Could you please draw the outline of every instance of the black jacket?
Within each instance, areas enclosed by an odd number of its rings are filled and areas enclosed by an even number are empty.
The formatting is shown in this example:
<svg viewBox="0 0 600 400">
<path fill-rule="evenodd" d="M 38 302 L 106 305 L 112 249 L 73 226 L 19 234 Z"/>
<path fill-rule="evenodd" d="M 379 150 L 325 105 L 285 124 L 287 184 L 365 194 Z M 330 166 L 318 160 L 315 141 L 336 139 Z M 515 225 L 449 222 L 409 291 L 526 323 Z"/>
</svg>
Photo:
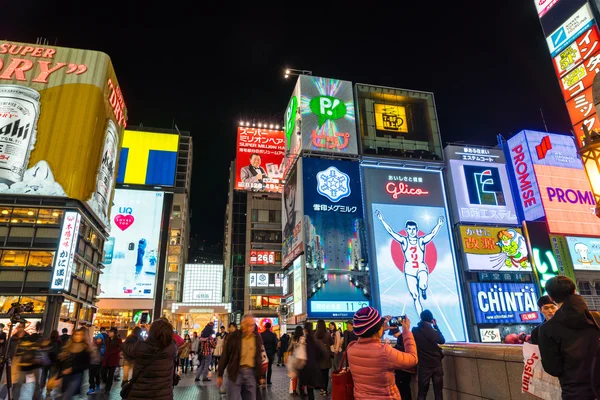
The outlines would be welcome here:
<svg viewBox="0 0 600 400">
<path fill-rule="evenodd" d="M 122 348 L 125 356 L 136 361 L 132 377 L 134 379 L 128 400 L 144 399 L 173 400 L 173 371 L 175 358 L 177 357 L 177 345 L 173 343 L 162 349 L 150 339 L 146 341 L 140 341 L 126 340 Z"/>
<path fill-rule="evenodd" d="M 358 340 L 358 336 L 352 331 L 346 330 L 343 335 L 343 339 L 342 350 L 345 351 L 350 343 Z"/>
<path fill-rule="evenodd" d="M 418 362 L 419 367 L 429 367 L 433 368 L 442 366 L 443 353 L 439 345 L 445 343 L 445 339 L 441 332 L 433 327 L 432 323 L 421 321 L 412 330 L 417 347 L 419 363 Z"/>
<path fill-rule="evenodd" d="M 320 364 L 325 359 L 330 359 L 330 350 L 320 341 L 313 337 L 306 337 L 306 346 L 307 360 L 305 366 L 299 373 L 299 384 L 303 386 L 309 386 L 314 388 L 323 386 Z"/>
<path fill-rule="evenodd" d="M 273 332 L 269 330 L 266 330 L 259 335 L 261 336 L 265 350 L 265 351 L 269 356 L 275 354 L 277 351 L 277 345 L 278 341 L 277 337 Z"/>
<path fill-rule="evenodd" d="M 562 395 L 564 400 L 576 399 L 580 400 L 595 399 L 592 392 L 590 366 L 600 338 L 600 329 L 596 324 L 582 297 L 576 294 L 569 296 L 555 314 L 553 318 L 541 325 L 539 331 L 539 346 L 544 370 L 548 373 L 559 378 L 562 389 Z"/>
<path fill-rule="evenodd" d="M 242 330 L 240 329 L 228 335 L 227 339 L 224 344 L 223 352 L 220 359 L 218 367 L 218 376 L 222 377 L 226 368 L 228 373 L 228 379 L 235 381 L 237 378 L 240 366 L 240 362 L 242 343 Z M 256 352 L 255 359 L 255 374 L 257 379 L 264 375 L 262 367 L 262 363 L 261 350 L 263 345 L 261 337 L 256 333 L 251 334 L 255 337 Z"/>
</svg>

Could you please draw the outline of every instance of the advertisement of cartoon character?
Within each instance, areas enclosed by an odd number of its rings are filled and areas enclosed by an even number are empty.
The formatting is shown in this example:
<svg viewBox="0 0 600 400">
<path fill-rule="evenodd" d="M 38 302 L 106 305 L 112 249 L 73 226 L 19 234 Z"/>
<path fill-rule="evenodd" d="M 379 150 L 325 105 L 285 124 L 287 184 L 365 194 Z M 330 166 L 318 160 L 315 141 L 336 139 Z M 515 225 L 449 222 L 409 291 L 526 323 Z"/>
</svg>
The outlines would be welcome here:
<svg viewBox="0 0 600 400">
<path fill-rule="evenodd" d="M 532 271 L 527 244 L 520 228 L 504 227 L 460 226 L 460 236 L 462 249 L 466 259 L 466 266 L 469 271 L 502 271 L 527 272 Z"/>
<path fill-rule="evenodd" d="M 573 264 L 573 268 L 577 270 L 600 271 L 600 238 L 594 238 L 574 237 L 568 236 L 566 238 L 571 259 Z"/>
<path fill-rule="evenodd" d="M 448 208 L 444 194 L 441 172 L 409 169 L 375 168 L 363 167 L 364 191 L 370 240 L 370 266 L 374 267 L 375 297 L 383 314 L 395 316 L 407 315 L 412 321 L 419 321 L 419 314 L 426 308 L 433 313 L 443 334 L 451 341 L 465 341 L 467 337 L 457 270 L 447 212 Z"/>
</svg>

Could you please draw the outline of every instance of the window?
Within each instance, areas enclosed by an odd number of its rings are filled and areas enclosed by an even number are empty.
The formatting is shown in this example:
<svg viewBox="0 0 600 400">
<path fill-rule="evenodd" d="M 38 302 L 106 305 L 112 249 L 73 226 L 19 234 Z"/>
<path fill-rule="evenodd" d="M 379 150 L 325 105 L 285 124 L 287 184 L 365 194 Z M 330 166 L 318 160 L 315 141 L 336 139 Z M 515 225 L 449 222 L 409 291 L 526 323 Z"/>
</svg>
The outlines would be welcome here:
<svg viewBox="0 0 600 400">
<path fill-rule="evenodd" d="M 168 272 L 178 272 L 178 266 L 180 266 L 176 263 L 170 263 L 168 268 Z"/>
<path fill-rule="evenodd" d="M 92 283 L 92 277 L 93 271 L 91 268 L 87 267 L 86 266 L 85 273 L 85 281 L 88 283 Z"/>
<path fill-rule="evenodd" d="M 77 262 L 76 263 L 76 268 L 75 273 L 78 277 L 83 278 L 84 276 L 84 271 L 85 267 L 83 263 L 79 261 Z"/>
<path fill-rule="evenodd" d="M 57 225 L 62 221 L 63 211 L 59 209 L 40 209 L 37 219 L 37 224 L 50 224 Z"/>
<path fill-rule="evenodd" d="M 172 255 L 180 255 L 181 253 L 181 246 L 169 246 L 169 254 Z"/>
<path fill-rule="evenodd" d="M 26 264 L 28 256 L 29 251 L 11 250 L 3 250 L 2 253 L 2 257 L 0 262 L 0 266 L 24 267 L 28 264 Z"/>
<path fill-rule="evenodd" d="M 179 255 L 169 255 L 168 258 L 168 263 L 179 263 Z"/>
<path fill-rule="evenodd" d="M 256 209 L 252 209 L 251 212 L 251 221 L 253 222 L 257 222 L 258 220 L 258 210 Z"/>
<path fill-rule="evenodd" d="M 12 227 L 10 230 L 9 236 L 7 240 L 7 246 L 30 247 L 34 233 L 35 229 L 27 227 Z"/>
<path fill-rule="evenodd" d="M 51 251 L 32 251 L 31 250 L 27 266 L 40 267 L 53 267 L 53 261 L 55 252 Z"/>
<path fill-rule="evenodd" d="M 5 223 L 6 223 L 10 222 L 12 214 L 12 208 L 6 208 L 2 207 L 0 213 L 0 222 Z"/>
<path fill-rule="evenodd" d="M 21 304 L 29 303 L 33 303 L 33 312 L 31 313 L 43 313 L 45 310 L 46 301 L 46 297 L 44 296 L 26 296 L 28 297 L 23 296 L 20 300 Z"/>
<path fill-rule="evenodd" d="M 47 228 L 37 228 L 36 234 L 33 243 L 33 247 L 50 248 L 55 248 L 57 247 L 60 235 L 60 228 Z"/>
<path fill-rule="evenodd" d="M 181 218 L 181 205 L 177 204 L 173 204 L 173 209 L 171 217 L 174 218 Z"/>
<path fill-rule="evenodd" d="M 6 238 L 7 237 L 9 232 L 9 228 L 6 226 L 0 226 L 0 245 L 4 245 Z"/>
<path fill-rule="evenodd" d="M 269 222 L 269 210 L 258 210 L 258 221 L 261 222 Z"/>
<path fill-rule="evenodd" d="M 180 245 L 181 243 L 181 237 L 171 237 L 169 243 L 172 246 L 176 245 Z"/>
<path fill-rule="evenodd" d="M 15 208 L 13 211 L 11 221 L 13 223 L 34 224 L 37 220 L 38 209 L 32 208 Z"/>
<path fill-rule="evenodd" d="M 83 257 L 85 253 L 85 242 L 83 238 L 80 238 L 78 242 L 77 249 L 77 253 L 81 256 Z"/>
<path fill-rule="evenodd" d="M 94 249 L 93 248 L 91 245 L 86 245 L 84 258 L 89 262 L 91 263 L 93 260 Z"/>
<path fill-rule="evenodd" d="M 592 292 L 590 282 L 586 281 L 579 281 L 578 283 L 580 295 L 592 295 Z"/>
<path fill-rule="evenodd" d="M 73 279 L 72 281 L 71 288 L 71 294 L 75 296 L 77 296 L 78 290 L 79 292 L 79 288 L 80 282 L 77 280 Z"/>
<path fill-rule="evenodd" d="M 75 319 L 77 315 L 78 307 L 78 303 L 69 300 L 65 300 L 62 304 L 61 308 L 60 317 L 63 318 L 71 318 Z"/>
<path fill-rule="evenodd" d="M 170 234 L 171 237 L 181 237 L 181 230 L 179 229 L 171 229 Z"/>
<path fill-rule="evenodd" d="M 92 230 L 91 228 L 88 236 L 88 240 L 94 247 L 99 248 L 100 244 L 100 239 L 93 229 Z"/>
<path fill-rule="evenodd" d="M 19 297 L 18 296 L 14 296 L 8 295 L 10 296 L 0 296 L 0 313 L 4 314 L 8 313 L 8 312 L 11 308 L 12 303 L 18 302 L 19 301 Z"/>
<path fill-rule="evenodd" d="M 277 210 L 270 210 L 269 213 L 269 222 L 273 222 L 280 223 L 281 221 L 281 211 Z"/>
<path fill-rule="evenodd" d="M 597 296 L 600 296 L 600 281 L 595 281 L 594 284 L 594 288 Z"/>
</svg>

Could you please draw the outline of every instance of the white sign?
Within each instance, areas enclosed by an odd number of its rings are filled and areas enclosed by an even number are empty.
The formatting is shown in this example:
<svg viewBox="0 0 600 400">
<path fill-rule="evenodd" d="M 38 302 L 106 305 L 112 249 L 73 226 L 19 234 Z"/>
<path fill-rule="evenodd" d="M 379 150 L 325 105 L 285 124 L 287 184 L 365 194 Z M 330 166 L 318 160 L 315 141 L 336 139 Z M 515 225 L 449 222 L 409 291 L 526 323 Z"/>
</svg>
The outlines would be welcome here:
<svg viewBox="0 0 600 400">
<path fill-rule="evenodd" d="M 256 285 L 256 273 L 251 273 L 249 274 L 250 280 L 250 287 L 255 287 Z"/>
<path fill-rule="evenodd" d="M 207 301 L 212 300 L 212 291 L 210 290 L 193 290 L 192 295 L 193 301 Z"/>
<path fill-rule="evenodd" d="M 484 329 L 480 329 L 480 334 L 481 342 L 484 343 L 501 343 L 501 339 L 500 332 L 498 328 L 486 328 Z"/>
<path fill-rule="evenodd" d="M 258 273 L 256 274 L 257 280 L 257 286 L 260 287 L 264 287 L 268 286 L 269 282 L 269 274 L 267 273 Z"/>
<path fill-rule="evenodd" d="M 286 275 L 283 279 L 282 284 L 283 292 L 283 296 L 286 296 L 288 293 L 288 276 Z"/>
<path fill-rule="evenodd" d="M 577 11 L 570 17 L 558 28 L 547 37 L 547 43 L 552 57 L 555 57 L 559 53 L 583 32 L 593 25 L 594 21 L 592 12 L 588 3 L 587 3 Z"/>
<path fill-rule="evenodd" d="M 76 248 L 81 216 L 77 212 L 67 211 L 64 215 L 59 245 L 55 260 L 52 279 L 50 289 L 55 290 L 68 290 L 71 279 L 71 274 L 74 256 Z"/>
<path fill-rule="evenodd" d="M 539 18 L 540 18 L 548 12 L 550 8 L 556 4 L 559 0 L 534 0 L 535 4 L 538 14 Z"/>
<path fill-rule="evenodd" d="M 296 316 L 300 315 L 304 313 L 303 306 L 304 299 L 303 298 L 303 291 L 307 289 L 305 289 L 304 284 L 302 262 L 301 263 L 302 256 L 297 258 L 293 262 L 294 289 L 294 313 Z"/>
</svg>

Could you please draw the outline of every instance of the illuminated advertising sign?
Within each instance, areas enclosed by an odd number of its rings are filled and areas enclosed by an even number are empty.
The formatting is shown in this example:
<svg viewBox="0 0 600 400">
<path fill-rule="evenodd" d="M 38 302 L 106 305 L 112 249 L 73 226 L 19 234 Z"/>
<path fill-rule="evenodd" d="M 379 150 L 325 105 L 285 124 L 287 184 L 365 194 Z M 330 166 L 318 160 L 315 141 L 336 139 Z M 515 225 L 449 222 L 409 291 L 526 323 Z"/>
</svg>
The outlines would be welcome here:
<svg viewBox="0 0 600 400">
<path fill-rule="evenodd" d="M 377 130 L 408 133 L 408 126 L 405 107 L 394 105 L 389 105 L 377 103 L 374 103 L 374 108 L 376 127 Z"/>
<path fill-rule="evenodd" d="M 50 289 L 55 290 L 69 290 L 71 279 L 71 274 L 75 251 L 78 241 L 78 236 L 81 217 L 79 213 L 71 211 L 65 212 L 61 231 L 59 246 L 56 253 Z"/>
<path fill-rule="evenodd" d="M 258 327 L 259 334 L 265 331 L 266 329 L 265 324 L 267 323 L 271 323 L 272 328 L 278 326 L 279 324 L 279 318 L 254 318 L 255 322 L 255 323 Z"/>
<path fill-rule="evenodd" d="M 588 59 L 594 54 L 600 50 L 600 34 L 596 25 L 594 25 L 568 46 L 554 58 L 554 65 L 556 74 L 560 78 L 567 72 L 571 70 L 581 62 Z M 585 67 L 589 68 L 596 65 L 596 63 L 591 63 Z M 572 82 L 571 86 L 576 83 Z"/>
<path fill-rule="evenodd" d="M 541 221 L 526 221 L 523 226 L 528 242 L 534 271 L 537 278 L 542 295 L 546 294 L 545 289 L 546 282 L 550 279 L 560 274 L 560 270 L 558 262 L 554 253 L 553 248 L 545 222 Z"/>
<path fill-rule="evenodd" d="M 290 170 L 298 157 L 302 147 L 301 132 L 301 112 L 299 100 L 301 99 L 300 84 L 300 79 L 298 79 L 295 86 L 287 107 L 284 114 L 285 153 L 284 168 L 284 177 L 287 179 Z"/>
<path fill-rule="evenodd" d="M 600 238 L 568 237 L 566 237 L 568 248 L 574 269 L 577 270 L 600 271 Z"/>
<path fill-rule="evenodd" d="M 249 127 L 238 127 L 236 162 L 236 189 L 243 190 L 275 192 L 281 193 L 282 186 L 281 181 L 283 177 L 283 162 L 285 151 L 285 146 L 284 131 Z"/>
<path fill-rule="evenodd" d="M 453 209 L 457 220 L 461 222 L 518 224 L 518 221 L 502 150 L 497 149 L 475 148 L 452 146 L 448 146 L 444 149 L 450 172 Z"/>
<path fill-rule="evenodd" d="M 589 4 L 586 4 L 578 10 L 546 38 L 547 42 L 552 57 L 555 57 L 559 53 L 575 39 L 592 26 L 594 22 L 593 14 Z"/>
<path fill-rule="evenodd" d="M 531 266 L 528 255 L 527 243 L 520 229 L 510 227 L 460 226 L 460 236 L 463 252 L 465 253 L 467 264 L 467 269 L 471 271 L 531 271 Z"/>
<path fill-rule="evenodd" d="M 538 324 L 542 322 L 540 314 L 538 310 L 537 301 L 538 297 L 535 285 L 530 284 L 512 283 L 485 283 L 471 282 L 470 285 L 472 300 L 477 324 L 509 324 L 513 323 L 524 324 Z"/>
<path fill-rule="evenodd" d="M 294 313 L 296 316 L 304 314 L 304 293 L 305 289 L 304 284 L 304 277 L 302 265 L 302 257 L 297 257 L 293 262 L 293 275 L 294 281 L 293 285 L 294 309 Z"/>
<path fill-rule="evenodd" d="M 282 223 L 283 231 L 282 253 L 284 267 L 288 265 L 303 252 L 303 230 L 302 217 L 303 213 L 302 182 L 302 168 L 303 160 L 299 159 L 295 167 L 290 173 L 284 186 L 282 199 L 283 203 Z"/>
<path fill-rule="evenodd" d="M 100 52 L 4 41 L 0 41 L 0 194 L 32 195 L 68 197 L 85 202 L 103 224 L 109 227 L 109 213 L 113 191 L 121 133 L 126 123 L 127 113 L 124 101 L 109 57 Z"/>
<path fill-rule="evenodd" d="M 179 141 L 179 134 L 173 134 L 149 132 L 125 130 L 123 136 L 123 140 L 116 183 L 132 185 L 175 186 L 175 179 Z"/>
<path fill-rule="evenodd" d="M 275 264 L 275 251 L 264 251 L 250 250 L 250 263 L 256 265 Z"/>
<path fill-rule="evenodd" d="M 268 287 L 269 285 L 269 274 L 267 273 L 256 273 L 256 286 L 261 287 Z"/>
<path fill-rule="evenodd" d="M 309 318 L 351 318 L 359 308 L 369 305 L 370 285 L 369 274 L 362 265 L 364 244 L 362 240 L 363 218 L 359 166 L 358 162 L 322 159 L 318 158 L 303 158 L 303 166 L 305 254 L 307 299 L 307 310 Z"/>
<path fill-rule="evenodd" d="M 183 303 L 199 303 L 220 304 L 222 300 L 223 286 L 224 279 L 223 264 L 185 264 L 182 297 Z"/>
<path fill-rule="evenodd" d="M 393 168 L 364 167 L 363 175 L 365 202 L 371 247 L 371 265 L 376 266 L 374 276 L 377 281 L 378 298 L 383 315 L 408 315 L 411 320 L 419 320 L 419 314 L 424 309 L 432 310 L 444 335 L 454 341 L 466 341 L 466 329 L 452 240 L 442 177 L 439 171 Z"/>
<path fill-rule="evenodd" d="M 155 278 L 158 268 L 159 246 L 164 196 L 163 192 L 116 189 L 111 214 L 111 235 L 105 245 L 104 267 L 100 280 L 102 290 L 99 298 L 142 298 L 153 299 L 155 295 Z"/>
<path fill-rule="evenodd" d="M 575 282 L 576 280 L 572 261 L 567 240 L 564 236 L 558 235 L 549 234 L 549 236 L 553 250 L 559 269 L 563 275 L 568 277 Z"/>
<path fill-rule="evenodd" d="M 549 11 L 551 7 L 555 5 L 559 0 L 534 0 L 536 8 L 539 18 L 540 18 Z"/>
</svg>

